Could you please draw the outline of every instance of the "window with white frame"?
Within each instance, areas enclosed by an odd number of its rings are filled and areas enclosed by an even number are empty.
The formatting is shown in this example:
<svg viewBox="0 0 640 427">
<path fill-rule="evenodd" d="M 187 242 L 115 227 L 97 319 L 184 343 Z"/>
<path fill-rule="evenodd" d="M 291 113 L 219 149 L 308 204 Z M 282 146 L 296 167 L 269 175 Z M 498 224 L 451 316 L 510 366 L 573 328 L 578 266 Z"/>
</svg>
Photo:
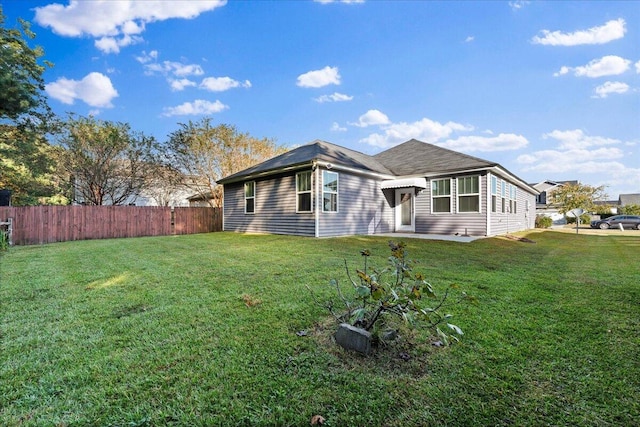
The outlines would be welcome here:
<svg viewBox="0 0 640 427">
<path fill-rule="evenodd" d="M 311 171 L 296 173 L 296 212 L 312 212 L 312 196 Z"/>
<path fill-rule="evenodd" d="M 515 214 L 517 213 L 517 187 L 514 185 L 510 185 L 510 213 Z"/>
<path fill-rule="evenodd" d="M 506 187 L 507 183 L 503 180 L 501 180 L 501 203 L 502 203 L 501 207 L 501 211 L 502 213 L 506 213 L 507 206 L 506 203 L 507 191 Z"/>
<path fill-rule="evenodd" d="M 246 183 L 245 181 L 244 186 L 245 209 L 245 213 L 255 213 L 255 181 L 251 181 Z"/>
<path fill-rule="evenodd" d="M 464 177 L 459 177 L 457 181 L 458 207 L 458 212 L 480 212 L 480 189 L 479 176 L 468 176 Z"/>
<path fill-rule="evenodd" d="M 322 187 L 323 201 L 323 212 L 338 212 L 338 173 L 324 170 L 322 176 L 323 183 Z"/>
<path fill-rule="evenodd" d="M 497 177 L 495 176 L 491 176 L 491 212 L 497 212 Z"/>
<path fill-rule="evenodd" d="M 451 213 L 451 179 L 445 179 L 431 180 L 432 209 L 432 213 Z"/>
</svg>

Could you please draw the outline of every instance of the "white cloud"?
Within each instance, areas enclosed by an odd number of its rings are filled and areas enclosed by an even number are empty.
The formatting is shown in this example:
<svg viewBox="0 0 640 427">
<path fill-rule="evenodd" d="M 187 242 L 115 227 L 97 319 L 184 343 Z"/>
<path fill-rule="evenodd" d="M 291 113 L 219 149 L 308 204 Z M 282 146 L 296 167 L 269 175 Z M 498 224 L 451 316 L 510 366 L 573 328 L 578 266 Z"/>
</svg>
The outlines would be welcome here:
<svg viewBox="0 0 640 427">
<path fill-rule="evenodd" d="M 538 44 L 556 46 L 571 46 L 589 44 L 604 44 L 617 39 L 623 38 L 626 31 L 626 23 L 624 19 L 619 19 L 609 21 L 603 25 L 590 28 L 586 30 L 578 31 L 571 33 L 564 33 L 560 31 L 555 31 L 541 30 L 542 36 L 534 36 L 531 43 Z"/>
<path fill-rule="evenodd" d="M 475 38 L 474 36 L 468 36 L 465 40 L 466 43 L 474 42 Z"/>
<path fill-rule="evenodd" d="M 403 122 L 386 124 L 382 123 L 372 123 L 381 125 L 382 133 L 374 133 L 359 141 L 377 147 L 387 148 L 407 140 L 414 138 L 429 143 L 435 143 L 450 136 L 453 132 L 462 131 L 472 131 L 473 127 L 453 122 L 448 122 L 444 124 L 425 118 L 412 123 Z M 361 116 L 359 123 L 353 125 L 360 125 L 363 121 L 363 116 Z"/>
<path fill-rule="evenodd" d="M 159 54 L 157 50 L 153 50 L 148 53 L 144 50 L 141 55 L 136 57 L 136 60 L 141 63 L 144 64 L 151 62 L 156 62 Z"/>
<path fill-rule="evenodd" d="M 351 101 L 354 97 L 336 92 L 330 95 L 323 95 L 317 98 L 314 98 L 315 101 L 319 103 L 332 102 L 340 102 Z"/>
<path fill-rule="evenodd" d="M 308 88 L 320 88 L 332 84 L 339 85 L 341 82 L 338 67 L 331 67 L 327 66 L 322 69 L 308 72 L 300 75 L 297 79 L 297 86 Z"/>
<path fill-rule="evenodd" d="M 330 130 L 334 132 L 343 132 L 347 131 L 347 128 L 345 127 L 341 127 L 337 122 L 333 122 L 332 126 L 331 126 Z"/>
<path fill-rule="evenodd" d="M 95 47 L 105 53 L 119 53 L 121 47 L 125 47 L 134 44 L 142 42 L 143 40 L 140 36 L 135 36 L 125 35 L 119 38 L 113 37 L 103 37 L 99 39 L 94 42 Z"/>
<path fill-rule="evenodd" d="M 218 100 L 214 102 L 199 99 L 192 102 L 186 102 L 178 106 L 165 108 L 163 115 L 167 117 L 181 115 L 204 115 L 218 113 L 230 108 Z"/>
<path fill-rule="evenodd" d="M 378 110 L 368 110 L 365 114 L 361 115 L 356 123 L 350 123 L 351 125 L 359 127 L 365 127 L 379 125 L 386 125 L 390 123 L 389 118 L 383 113 Z"/>
<path fill-rule="evenodd" d="M 200 88 L 210 91 L 215 92 L 220 92 L 228 90 L 232 88 L 241 87 L 248 88 L 252 87 L 250 81 L 246 80 L 242 82 L 237 81 L 229 77 L 207 77 L 200 83 Z"/>
<path fill-rule="evenodd" d="M 579 129 L 569 130 L 564 131 L 556 130 L 543 135 L 543 139 L 553 139 L 559 142 L 558 148 L 564 150 L 587 149 L 585 148 L 619 144 L 621 144 L 620 140 L 596 136 L 585 135 L 583 131 Z"/>
<path fill-rule="evenodd" d="M 528 145 L 528 140 L 522 135 L 500 133 L 499 135 L 490 137 L 480 136 L 463 136 L 453 140 L 449 140 L 438 145 L 449 149 L 468 153 L 476 151 L 487 152 L 497 151 L 516 150 L 524 148 Z"/>
<path fill-rule="evenodd" d="M 73 104 L 77 98 L 92 107 L 108 108 L 112 107 L 112 100 L 119 95 L 113 86 L 109 77 L 97 72 L 92 72 L 86 76 L 81 80 L 75 80 L 64 78 L 60 78 L 54 82 L 46 85 L 45 90 L 49 96 L 65 104 Z"/>
<path fill-rule="evenodd" d="M 595 88 L 595 93 L 594 97 L 599 98 L 606 98 L 610 94 L 622 94 L 628 92 L 630 88 L 628 84 L 621 82 L 614 82 L 608 81 L 601 85 Z"/>
<path fill-rule="evenodd" d="M 509 6 L 514 10 L 518 10 L 526 6 L 530 3 L 530 1 L 524 0 L 518 0 L 514 1 L 511 1 L 509 2 Z"/>
<path fill-rule="evenodd" d="M 572 67 L 563 66 L 554 76 L 558 76 L 567 74 L 573 70 L 574 75 L 579 77 L 582 76 L 593 78 L 614 75 L 619 75 L 627 71 L 630 67 L 631 61 L 621 57 L 613 55 L 609 55 L 601 58 L 590 61 L 587 65 L 570 68 Z"/>
<path fill-rule="evenodd" d="M 636 73 L 640 74 L 640 61 L 639 61 L 635 63 L 635 65 Z"/>
<path fill-rule="evenodd" d="M 185 89 L 187 87 L 193 87 L 197 86 L 196 82 L 194 82 L 188 79 L 184 78 L 185 79 L 169 79 L 170 86 L 172 91 L 181 91 Z"/>
<path fill-rule="evenodd" d="M 635 191 L 640 183 L 640 168 L 628 167 L 621 161 L 626 158 L 633 157 L 633 153 L 625 152 L 624 147 L 633 147 L 638 144 L 631 142 L 625 143 L 619 140 L 600 136 L 593 136 L 587 135 L 579 129 L 565 131 L 555 130 L 542 136 L 546 139 L 556 140 L 558 144 L 550 149 L 542 150 L 519 156 L 516 161 L 523 166 L 522 172 L 535 172 L 551 176 L 568 176 L 582 174 L 591 174 L 594 182 L 590 182 L 591 185 L 608 185 L 629 192 Z"/>
<path fill-rule="evenodd" d="M 50 28 L 58 35 L 70 37 L 78 37 L 89 36 L 97 39 L 96 47 L 106 53 L 116 53 L 120 48 L 142 40 L 139 35 L 145 30 L 145 24 L 174 18 L 191 19 L 203 13 L 225 5 L 227 0 L 198 0 L 194 1 L 180 0 L 159 0 L 139 1 L 131 0 L 109 1 L 87 1 L 71 0 L 67 6 L 57 3 L 35 8 L 35 20 L 39 25 Z"/>
</svg>

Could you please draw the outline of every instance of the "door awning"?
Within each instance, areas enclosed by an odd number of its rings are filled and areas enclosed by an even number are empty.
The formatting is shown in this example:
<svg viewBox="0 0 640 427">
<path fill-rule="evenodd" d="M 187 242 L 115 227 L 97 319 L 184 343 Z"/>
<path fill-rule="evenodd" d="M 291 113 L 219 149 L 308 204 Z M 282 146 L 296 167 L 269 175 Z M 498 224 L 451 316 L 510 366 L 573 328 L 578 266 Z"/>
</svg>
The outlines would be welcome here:
<svg viewBox="0 0 640 427">
<path fill-rule="evenodd" d="M 427 188 L 427 183 L 426 178 L 399 178 L 401 179 L 386 180 L 382 181 L 381 185 L 381 189 L 402 188 L 408 187 Z"/>
</svg>

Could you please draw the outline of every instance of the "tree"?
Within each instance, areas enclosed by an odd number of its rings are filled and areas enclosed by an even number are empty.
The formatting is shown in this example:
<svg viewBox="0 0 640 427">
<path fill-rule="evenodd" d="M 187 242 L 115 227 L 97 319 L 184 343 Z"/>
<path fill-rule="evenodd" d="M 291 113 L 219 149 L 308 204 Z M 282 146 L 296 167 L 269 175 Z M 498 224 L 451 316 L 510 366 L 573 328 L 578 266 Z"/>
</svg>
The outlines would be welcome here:
<svg viewBox="0 0 640 427">
<path fill-rule="evenodd" d="M 57 142 L 63 150 L 60 156 L 60 170 L 72 190 L 72 198 L 75 202 L 93 205 L 120 205 L 134 202 L 141 192 L 151 184 L 157 170 L 157 143 L 153 137 L 147 137 L 142 133 L 132 131 L 129 124 L 97 120 L 92 117 L 78 117 L 71 115 L 63 125 Z"/>
<path fill-rule="evenodd" d="M 24 128 L 10 125 L 0 125 L 0 189 L 10 189 L 12 193 L 12 204 L 17 206 L 41 204 L 58 204 L 68 202 L 63 196 L 55 172 L 55 159 L 57 155 L 58 149 L 50 145 L 42 135 Z"/>
<path fill-rule="evenodd" d="M 32 48 L 27 44 L 27 39 L 31 40 L 35 38 L 35 34 L 30 30 L 30 23 L 19 18 L 20 29 L 11 29 L 5 28 L 5 18 L 0 6 L 0 118 L 7 118 L 11 120 L 18 120 L 22 115 L 31 114 L 43 119 L 45 115 L 50 113 L 44 94 L 44 81 L 42 75 L 46 67 L 39 64 L 38 60 L 44 55 L 43 49 L 39 46 Z M 45 66 L 52 66 L 49 62 L 45 60 Z"/>
<path fill-rule="evenodd" d="M 560 187 L 551 192 L 550 196 L 554 205 L 557 205 L 560 213 L 564 214 L 574 209 L 581 208 L 587 211 L 592 211 L 596 209 L 595 201 L 606 200 L 608 196 L 605 192 L 605 186 L 595 187 L 578 183 L 576 184 L 567 184 Z"/>
<path fill-rule="evenodd" d="M 43 94 L 44 82 L 42 75 L 46 66 L 52 66 L 46 60 L 42 66 L 38 61 L 45 54 L 41 47 L 30 48 L 28 41 L 36 38 L 27 21 L 19 20 L 20 28 L 9 29 L 5 27 L 5 18 L 0 5 L 0 189 L 10 189 L 13 193 L 13 205 L 29 205 L 41 203 L 49 203 L 60 193 L 53 175 L 55 151 L 49 144 L 45 137 L 50 130 L 54 117 Z M 63 198 L 57 197 L 57 202 L 64 202 Z"/>
<path fill-rule="evenodd" d="M 196 194 L 207 200 L 212 207 L 221 207 L 222 197 L 222 192 L 217 183 L 219 179 L 252 166 L 260 162 L 287 151 L 285 147 L 279 146 L 272 140 L 267 138 L 259 139 L 252 137 L 246 133 L 241 133 L 233 126 L 225 124 L 213 126 L 211 118 L 204 118 L 199 121 L 180 124 L 180 129 L 170 134 L 165 151 L 169 163 L 181 171 L 187 178 L 184 184 Z"/>
</svg>

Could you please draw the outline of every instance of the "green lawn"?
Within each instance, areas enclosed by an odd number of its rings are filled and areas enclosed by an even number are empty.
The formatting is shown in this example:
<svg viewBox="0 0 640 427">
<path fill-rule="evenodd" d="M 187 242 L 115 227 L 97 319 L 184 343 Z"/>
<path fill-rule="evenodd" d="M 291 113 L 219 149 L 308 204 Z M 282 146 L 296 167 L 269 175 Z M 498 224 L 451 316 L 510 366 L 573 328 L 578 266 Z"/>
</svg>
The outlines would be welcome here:
<svg viewBox="0 0 640 427">
<path fill-rule="evenodd" d="M 321 299 L 330 296 L 329 278 L 344 279 L 344 258 L 354 267 L 361 267 L 360 249 L 372 250 L 370 262 L 383 267 L 388 253 L 387 238 L 371 237 L 324 239 L 218 233 L 188 236 L 73 242 L 12 249 L 0 256 L 0 425 L 33 426 L 305 426 L 316 413 L 325 417 L 327 426 L 476 426 L 527 425 L 616 426 L 639 425 L 640 415 L 640 236 L 586 236 L 545 231 L 526 234 L 535 244 L 503 239 L 482 239 L 469 244 L 407 239 L 409 256 L 420 261 L 419 267 L 438 291 L 454 282 L 478 299 L 478 305 L 455 306 L 454 322 L 466 332 L 460 343 L 448 348 L 433 347 L 423 332 L 411 337 L 416 346 L 407 350 L 407 337 L 366 357 L 344 352 L 329 341 L 328 315 L 315 303 L 305 284 Z M 399 357 L 400 350 L 410 353 L 408 362 Z"/>
</svg>

